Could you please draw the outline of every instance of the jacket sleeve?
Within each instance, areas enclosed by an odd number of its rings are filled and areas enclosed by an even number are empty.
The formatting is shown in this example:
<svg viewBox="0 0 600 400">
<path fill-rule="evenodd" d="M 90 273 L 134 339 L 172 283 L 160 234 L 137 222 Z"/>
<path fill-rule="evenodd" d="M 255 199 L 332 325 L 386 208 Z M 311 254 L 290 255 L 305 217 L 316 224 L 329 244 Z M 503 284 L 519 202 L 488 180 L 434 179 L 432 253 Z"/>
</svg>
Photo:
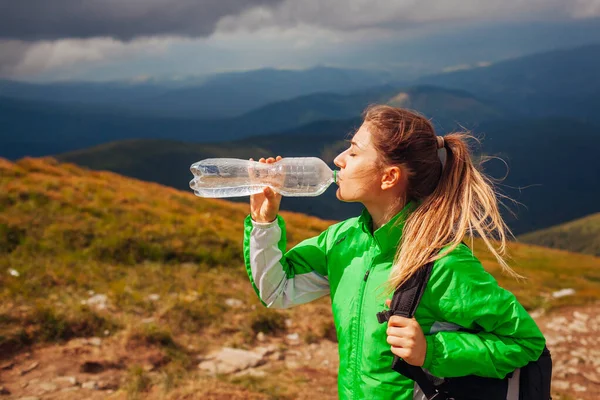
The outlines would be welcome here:
<svg viewBox="0 0 600 400">
<path fill-rule="evenodd" d="M 481 264 L 466 246 L 462 245 L 435 263 L 429 283 L 430 304 L 440 308 L 434 311 L 443 321 L 451 322 L 472 331 L 441 331 L 426 336 L 427 350 L 424 367 L 432 374 L 439 377 L 449 377 L 464 376 L 472 374 L 485 377 L 503 378 L 509 373 L 538 358 L 545 347 L 545 339 L 535 322 L 511 292 L 500 287 L 492 276 L 484 270 Z"/>
<path fill-rule="evenodd" d="M 304 240 L 293 248 L 286 252 L 287 243 L 285 222 L 282 217 L 278 215 L 276 220 L 270 223 L 257 223 L 247 216 L 244 223 L 244 256 L 247 273 L 254 288 L 259 298 L 267 307 L 278 308 L 287 308 L 308 302 L 329 294 L 330 289 L 327 273 L 326 250 L 326 231 L 315 237 Z"/>
</svg>

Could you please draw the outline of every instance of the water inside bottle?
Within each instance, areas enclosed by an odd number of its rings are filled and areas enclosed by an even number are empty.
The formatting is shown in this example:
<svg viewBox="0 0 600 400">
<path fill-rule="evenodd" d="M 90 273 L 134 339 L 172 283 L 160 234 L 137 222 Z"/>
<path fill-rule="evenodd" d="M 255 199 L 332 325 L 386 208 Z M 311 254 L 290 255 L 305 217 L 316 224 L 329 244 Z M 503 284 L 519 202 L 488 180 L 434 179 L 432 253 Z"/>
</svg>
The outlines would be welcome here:
<svg viewBox="0 0 600 400">
<path fill-rule="evenodd" d="M 286 196 L 316 196 L 324 192 L 331 183 L 336 181 L 334 172 L 322 160 L 312 157 L 287 158 L 277 162 L 269 164 L 237 159 L 207 159 L 193 164 L 190 169 L 194 176 L 190 184 L 196 195 L 203 197 L 232 197 L 249 195 L 262 192 L 265 186 L 269 186 L 275 191 Z"/>
</svg>

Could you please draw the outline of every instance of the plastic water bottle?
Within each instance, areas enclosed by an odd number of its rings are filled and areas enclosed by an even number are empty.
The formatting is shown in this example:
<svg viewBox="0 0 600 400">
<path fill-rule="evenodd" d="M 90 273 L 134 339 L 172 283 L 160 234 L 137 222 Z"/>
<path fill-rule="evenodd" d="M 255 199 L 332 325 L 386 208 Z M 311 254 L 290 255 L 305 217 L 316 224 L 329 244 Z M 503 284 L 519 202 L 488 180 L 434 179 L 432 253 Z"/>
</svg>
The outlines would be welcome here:
<svg viewBox="0 0 600 400">
<path fill-rule="evenodd" d="M 270 164 L 247 160 L 228 158 L 214 158 L 202 160 L 191 165 L 190 169 L 194 177 L 190 182 L 190 186 L 197 196 L 215 198 L 245 196 L 262 192 L 265 186 L 269 186 L 276 192 L 286 196 L 304 197 L 321 195 L 333 182 L 337 183 L 337 171 L 332 171 L 324 161 L 315 157 L 289 157 Z"/>
</svg>

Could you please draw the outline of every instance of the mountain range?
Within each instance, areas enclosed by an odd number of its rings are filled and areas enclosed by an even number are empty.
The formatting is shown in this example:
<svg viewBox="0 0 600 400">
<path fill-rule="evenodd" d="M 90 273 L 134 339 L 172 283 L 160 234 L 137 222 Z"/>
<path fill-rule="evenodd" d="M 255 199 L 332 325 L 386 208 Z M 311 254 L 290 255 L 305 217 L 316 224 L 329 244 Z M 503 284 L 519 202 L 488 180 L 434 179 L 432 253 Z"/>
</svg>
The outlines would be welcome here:
<svg viewBox="0 0 600 400">
<path fill-rule="evenodd" d="M 418 107 L 419 111 L 436 116 L 434 121 L 438 127 L 456 127 L 456 121 L 469 125 L 491 118 L 499 118 L 504 114 L 492 106 L 480 101 L 464 91 L 423 86 L 399 89 L 389 85 L 347 94 L 317 93 L 267 105 L 235 118 L 209 120 L 137 115 L 124 110 L 95 108 L 84 105 L 76 106 L 44 102 L 35 102 L 9 98 L 0 98 L 0 123 L 4 129 L 0 133 L 1 155 L 13 159 L 24 156 L 41 156 L 79 149 L 115 140 L 139 138 L 157 138 L 195 142 L 216 142 L 284 131 L 294 132 L 294 128 L 313 122 L 327 120 L 342 120 L 360 116 L 365 107 L 373 103 L 395 103 L 414 108 Z M 444 102 L 452 105 L 444 108 Z"/>
<path fill-rule="evenodd" d="M 384 103 L 416 110 L 430 118 L 440 134 L 466 128 L 483 139 L 483 147 L 475 150 L 475 154 L 498 156 L 508 163 L 509 174 L 501 161 L 489 163 L 486 170 L 496 178 L 507 176 L 498 188 L 523 205 L 516 207 L 517 219 L 507 214 L 511 228 L 518 234 L 544 228 L 597 212 L 600 198 L 596 177 L 600 169 L 594 147 L 588 145 L 598 138 L 600 122 L 594 111 L 600 97 L 600 44 L 549 52 L 501 62 L 490 66 L 423 77 L 409 85 L 389 84 L 343 93 L 317 92 L 261 106 L 237 117 L 216 119 L 184 118 L 149 115 L 117 107 L 110 108 L 66 102 L 6 97 L 0 99 L 0 155 L 13 159 L 28 155 L 34 156 L 55 155 L 60 159 L 97 169 L 104 169 L 188 190 L 190 164 L 203 158 L 214 157 L 257 158 L 270 155 L 295 156 L 318 156 L 330 162 L 345 145 L 344 141 L 360 124 L 360 113 L 370 103 Z M 312 200 L 287 198 L 283 204 L 290 209 L 323 217 L 340 219 L 358 213 L 359 205 L 339 204 L 331 188 L 324 195 Z M 241 75 L 233 75 L 233 80 L 241 79 Z M 577 63 L 563 60 L 582 60 Z"/>
<path fill-rule="evenodd" d="M 222 73 L 189 82 L 180 83 L 167 81 L 131 82 L 60 82 L 37 84 L 6 80 L 0 80 L 0 96 L 23 100 L 59 103 L 70 106 L 86 105 L 108 111 L 124 111 L 129 114 L 181 118 L 203 119 L 228 118 L 241 115 L 268 104 L 317 92 L 345 94 L 397 82 L 389 73 L 378 71 L 324 67 L 316 67 L 305 70 L 281 70 L 269 68 L 240 72 Z"/>
<path fill-rule="evenodd" d="M 419 83 L 464 90 L 493 103 L 512 114 L 518 115 L 542 117 L 549 116 L 570 116 L 596 123 L 600 122 L 600 116 L 597 111 L 600 106 L 600 80 L 597 75 L 600 70 L 600 43 L 571 49 L 557 50 L 499 62 L 489 66 L 423 77 L 418 80 Z"/>
</svg>

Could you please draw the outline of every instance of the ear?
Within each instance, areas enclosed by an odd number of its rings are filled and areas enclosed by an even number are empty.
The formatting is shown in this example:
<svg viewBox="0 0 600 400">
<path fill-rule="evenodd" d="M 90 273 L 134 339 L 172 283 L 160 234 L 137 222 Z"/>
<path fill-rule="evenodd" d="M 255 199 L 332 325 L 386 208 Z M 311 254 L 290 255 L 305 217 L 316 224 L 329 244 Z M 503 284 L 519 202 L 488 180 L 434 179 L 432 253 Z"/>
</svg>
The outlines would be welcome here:
<svg viewBox="0 0 600 400">
<path fill-rule="evenodd" d="M 402 176 L 402 171 L 399 167 L 395 166 L 387 167 L 382 177 L 381 184 L 381 189 L 386 190 L 391 188 L 399 184 L 401 180 Z"/>
</svg>

